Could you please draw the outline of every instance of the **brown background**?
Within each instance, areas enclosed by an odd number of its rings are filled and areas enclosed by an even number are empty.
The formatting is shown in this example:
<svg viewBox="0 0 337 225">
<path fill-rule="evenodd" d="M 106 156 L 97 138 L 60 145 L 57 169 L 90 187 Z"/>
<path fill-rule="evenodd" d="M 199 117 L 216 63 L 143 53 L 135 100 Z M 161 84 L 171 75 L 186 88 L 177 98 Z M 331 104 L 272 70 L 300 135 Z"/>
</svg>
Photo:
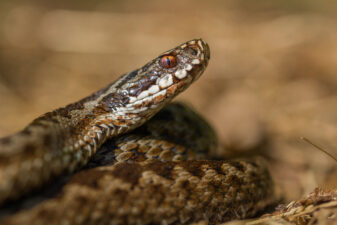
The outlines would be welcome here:
<svg viewBox="0 0 337 225">
<path fill-rule="evenodd" d="M 209 43 L 211 50 L 211 59 L 209 67 L 200 80 L 177 98 L 190 104 L 211 122 L 218 132 L 221 143 L 245 152 L 267 139 L 269 144 L 264 149 L 269 157 L 274 177 L 284 193 L 286 200 L 297 198 L 317 186 L 337 187 L 337 162 L 300 140 L 299 136 L 305 136 L 329 150 L 332 154 L 337 155 L 337 11 L 337 1 L 294 0 L 266 0 L 248 1 L 240 0 L 136 1 L 127 0 L 71 1 L 19 1 L 1 0 L 0 5 L 0 136 L 8 135 L 21 129 L 31 120 L 43 113 L 77 100 L 104 86 L 124 73 L 141 66 L 162 52 L 190 39 L 202 37 Z"/>
</svg>

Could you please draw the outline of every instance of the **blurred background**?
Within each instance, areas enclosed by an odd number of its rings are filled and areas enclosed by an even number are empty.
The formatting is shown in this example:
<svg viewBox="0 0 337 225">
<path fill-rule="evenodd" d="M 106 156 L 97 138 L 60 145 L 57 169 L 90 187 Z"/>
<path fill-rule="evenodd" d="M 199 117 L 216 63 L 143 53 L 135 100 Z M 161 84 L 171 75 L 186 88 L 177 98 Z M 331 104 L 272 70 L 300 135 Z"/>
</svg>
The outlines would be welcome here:
<svg viewBox="0 0 337 225">
<path fill-rule="evenodd" d="M 255 1 L 233 0 L 214 0 L 210 1 L 194 0 L 181 1 L 81 0 L 74 1 L 2 0 L 0 4 L 0 136 L 9 135 L 21 129 L 39 115 L 77 100 L 103 87 L 124 73 L 141 66 L 164 51 L 190 39 L 202 37 L 209 43 L 211 50 L 211 60 L 207 70 L 202 77 L 177 99 L 191 105 L 212 124 L 219 134 L 219 142 L 230 149 L 247 152 L 260 146 L 271 163 L 271 169 L 278 187 L 286 201 L 296 199 L 318 187 L 337 188 L 337 163 L 326 155 L 302 141 L 299 137 L 304 136 L 327 149 L 331 153 L 337 156 L 337 1 L 296 0 L 259 0 Z"/>
</svg>

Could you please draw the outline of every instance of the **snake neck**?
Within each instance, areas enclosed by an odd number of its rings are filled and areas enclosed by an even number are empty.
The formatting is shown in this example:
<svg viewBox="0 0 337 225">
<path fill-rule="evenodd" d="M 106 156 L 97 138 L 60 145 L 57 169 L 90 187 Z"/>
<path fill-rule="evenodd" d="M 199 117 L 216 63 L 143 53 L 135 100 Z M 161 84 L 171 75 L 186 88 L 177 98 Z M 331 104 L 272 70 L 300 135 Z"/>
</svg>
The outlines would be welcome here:
<svg viewBox="0 0 337 225">
<path fill-rule="evenodd" d="M 16 162 L 31 161 L 31 159 L 39 159 L 45 162 L 60 158 L 65 165 L 71 161 L 73 166 L 68 166 L 68 170 L 72 171 L 80 165 L 84 165 L 103 143 L 108 139 L 119 135 L 125 133 L 138 127 L 148 120 L 165 105 L 167 104 L 168 100 L 163 101 L 160 105 L 151 105 L 144 103 L 140 104 L 137 108 L 126 105 L 125 96 L 118 92 L 118 88 L 128 75 L 127 73 L 115 82 L 81 100 L 43 115 L 33 121 L 25 128 L 16 134 L 0 139 L 0 161 L 3 162 L 0 166 L 5 168 L 9 165 L 14 165 Z"/>
</svg>

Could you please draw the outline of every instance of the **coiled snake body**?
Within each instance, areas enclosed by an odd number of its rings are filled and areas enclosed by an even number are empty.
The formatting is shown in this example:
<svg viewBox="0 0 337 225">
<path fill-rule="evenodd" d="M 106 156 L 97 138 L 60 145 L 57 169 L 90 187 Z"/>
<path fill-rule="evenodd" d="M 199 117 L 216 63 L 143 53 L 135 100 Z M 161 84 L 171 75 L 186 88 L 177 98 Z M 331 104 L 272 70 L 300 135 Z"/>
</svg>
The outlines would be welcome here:
<svg viewBox="0 0 337 225">
<path fill-rule="evenodd" d="M 45 199 L 40 203 L 3 219 L 3 224 L 180 224 L 203 220 L 213 223 L 252 216 L 269 204 L 272 198 L 272 183 L 268 172 L 261 158 L 226 161 L 217 161 L 209 160 L 209 155 L 216 143 L 214 133 L 204 120 L 181 104 L 168 104 L 176 95 L 184 90 L 204 72 L 210 57 L 209 46 L 202 39 L 194 39 L 164 53 L 141 68 L 120 77 L 116 82 L 80 101 L 46 114 L 36 119 L 22 131 L 12 136 L 0 139 L 0 202 L 5 209 L 7 202 L 11 203 L 46 184 L 52 185 L 55 178 L 85 167 L 71 178 L 67 184 L 53 197 Z M 157 115 L 151 119 L 159 111 Z"/>
</svg>

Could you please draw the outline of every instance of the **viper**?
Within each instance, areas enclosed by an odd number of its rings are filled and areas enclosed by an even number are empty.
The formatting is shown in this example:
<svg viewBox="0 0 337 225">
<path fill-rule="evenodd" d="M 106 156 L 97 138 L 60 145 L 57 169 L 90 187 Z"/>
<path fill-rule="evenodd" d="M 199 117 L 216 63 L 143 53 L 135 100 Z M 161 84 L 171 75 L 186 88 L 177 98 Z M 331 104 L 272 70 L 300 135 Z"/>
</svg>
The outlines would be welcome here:
<svg viewBox="0 0 337 225">
<path fill-rule="evenodd" d="M 2 212 L 6 212 L 6 204 L 19 205 L 16 210 L 5 215 L 2 222 L 6 224 L 183 224 L 204 220 L 214 223 L 253 216 L 273 200 L 273 184 L 264 160 L 259 157 L 229 160 L 215 160 L 211 153 L 216 150 L 216 135 L 206 121 L 186 106 L 179 104 L 169 104 L 174 97 L 199 78 L 206 68 L 210 58 L 210 50 L 208 45 L 203 39 L 194 39 L 163 53 L 140 68 L 123 75 L 119 79 L 93 94 L 79 101 L 45 114 L 31 122 L 26 128 L 14 135 L 0 139 L 0 202 L 3 207 Z M 46 197 L 41 191 L 38 204 L 29 203 L 30 198 L 38 198 L 39 194 L 36 190 L 44 190 L 54 186 L 60 186 L 54 195 Z M 63 177 L 67 181 L 61 185 L 55 183 Z"/>
</svg>

